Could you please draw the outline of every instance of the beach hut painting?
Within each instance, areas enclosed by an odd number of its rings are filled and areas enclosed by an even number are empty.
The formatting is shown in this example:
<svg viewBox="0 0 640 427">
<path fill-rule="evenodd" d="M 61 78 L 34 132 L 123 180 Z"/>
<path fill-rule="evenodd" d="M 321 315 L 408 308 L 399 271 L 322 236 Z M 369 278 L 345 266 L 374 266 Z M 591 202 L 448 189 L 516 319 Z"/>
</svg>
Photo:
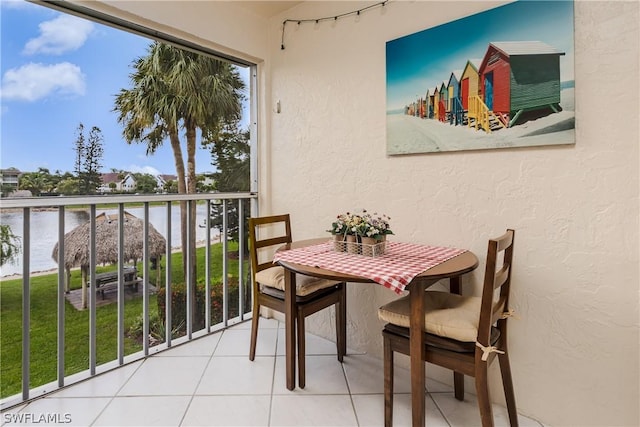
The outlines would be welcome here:
<svg viewBox="0 0 640 427">
<path fill-rule="evenodd" d="M 392 155 L 517 147 L 575 144 L 575 101 L 573 23 L 573 1 L 517 1 L 484 12 L 387 42 L 386 47 L 387 59 L 387 154 Z M 409 117 L 410 105 L 419 105 L 423 113 Z M 434 87 L 432 81 L 440 82 Z"/>
</svg>

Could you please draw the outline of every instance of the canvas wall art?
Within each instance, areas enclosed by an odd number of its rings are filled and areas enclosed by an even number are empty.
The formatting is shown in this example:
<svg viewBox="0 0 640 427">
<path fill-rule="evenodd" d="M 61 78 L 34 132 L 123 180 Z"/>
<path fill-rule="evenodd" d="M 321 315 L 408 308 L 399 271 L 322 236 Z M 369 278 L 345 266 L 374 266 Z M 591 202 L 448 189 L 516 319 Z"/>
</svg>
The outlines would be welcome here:
<svg viewBox="0 0 640 427">
<path fill-rule="evenodd" d="M 519 1 L 393 40 L 386 42 L 387 138 L 387 155 L 566 144 L 575 144 L 574 19 L 573 1 Z"/>
</svg>

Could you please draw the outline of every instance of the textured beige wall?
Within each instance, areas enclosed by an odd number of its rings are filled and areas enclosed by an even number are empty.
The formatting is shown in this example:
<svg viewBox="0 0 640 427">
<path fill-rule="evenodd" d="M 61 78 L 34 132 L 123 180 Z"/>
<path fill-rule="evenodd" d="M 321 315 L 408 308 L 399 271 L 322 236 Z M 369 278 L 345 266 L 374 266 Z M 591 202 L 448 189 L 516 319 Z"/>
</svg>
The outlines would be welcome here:
<svg viewBox="0 0 640 427">
<path fill-rule="evenodd" d="M 116 2 L 109 3 L 111 13 L 139 22 L 152 21 L 162 29 L 261 62 L 260 147 L 261 208 L 263 213 L 291 212 L 296 239 L 323 235 L 335 213 L 364 207 L 389 214 L 398 240 L 466 247 L 477 253 L 483 264 L 487 239 L 511 227 L 517 229 L 512 305 L 521 317 L 511 322 L 510 339 L 518 411 L 555 426 L 639 426 L 639 174 L 639 3 L 635 1 L 576 1 L 575 10 L 576 146 L 567 146 L 387 157 L 385 151 L 385 41 L 497 6 L 498 2 L 394 2 L 358 17 L 317 25 L 288 25 L 284 52 L 280 48 L 282 18 L 313 18 L 341 13 L 370 3 L 338 2 L 308 2 L 268 23 L 226 2 Z M 380 355 L 382 346 L 376 308 L 396 295 L 380 286 L 355 284 L 349 287 L 349 348 Z M 322 313 L 314 316 L 309 329 L 333 338 L 332 315 Z M 480 276 L 477 272 L 464 282 L 464 292 L 477 294 Z M 493 399 L 502 400 L 497 371 L 492 372 Z M 429 365 L 427 374 L 447 381 L 449 377 Z M 281 114 L 273 112 L 278 99 L 281 104 Z"/>
<path fill-rule="evenodd" d="M 639 285 L 638 264 L 639 66 L 639 2 L 576 2 L 575 6 L 576 145 L 391 157 L 385 154 L 385 41 L 484 10 L 498 3 L 476 2 L 394 2 L 356 18 L 346 18 L 334 23 L 287 25 L 284 50 L 280 50 L 281 18 L 273 19 L 270 31 L 271 109 L 279 99 L 282 113 L 272 115 L 268 151 L 271 182 L 262 188 L 262 200 L 270 199 L 272 213 L 291 212 L 296 238 L 321 236 L 336 213 L 364 207 L 390 214 L 397 240 L 459 246 L 474 250 L 484 264 L 487 239 L 511 227 L 517 230 L 512 304 L 520 316 L 511 323 L 510 334 L 515 387 L 519 410 L 551 425 L 639 425 L 638 358 L 638 307 Z M 379 355 L 382 347 L 376 308 L 396 296 L 380 286 L 355 284 L 349 288 L 349 347 Z M 285 15 L 290 18 L 316 18 L 350 10 L 351 5 L 318 2 L 302 5 Z M 334 337 L 331 316 L 318 313 L 309 328 L 328 337 Z M 479 272 L 466 282 L 464 292 L 478 292 Z M 494 400 L 502 401 L 498 370 L 493 371 Z M 441 372 L 428 367 L 429 375 L 448 380 Z"/>
</svg>

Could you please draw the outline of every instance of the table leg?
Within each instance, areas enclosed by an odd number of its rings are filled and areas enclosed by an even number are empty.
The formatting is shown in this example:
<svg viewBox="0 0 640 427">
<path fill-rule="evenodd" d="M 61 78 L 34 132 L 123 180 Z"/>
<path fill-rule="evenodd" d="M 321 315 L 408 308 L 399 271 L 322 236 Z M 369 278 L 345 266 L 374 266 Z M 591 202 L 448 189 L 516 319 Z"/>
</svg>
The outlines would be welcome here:
<svg viewBox="0 0 640 427">
<path fill-rule="evenodd" d="M 285 269 L 285 348 L 286 370 L 286 386 L 288 390 L 293 390 L 295 387 L 296 349 L 295 322 L 297 314 L 295 308 L 295 293 L 296 283 L 295 274 L 289 270 Z"/>
<path fill-rule="evenodd" d="M 454 293 L 460 295 L 461 295 L 461 276 L 454 276 L 456 277 L 452 277 L 449 279 L 450 283 L 450 293 Z"/>
<path fill-rule="evenodd" d="M 453 375 L 454 379 L 454 395 L 457 400 L 462 401 L 464 400 L 464 374 L 460 373 L 454 371 Z M 450 293 L 461 295 L 461 276 L 450 277 Z"/>
<path fill-rule="evenodd" d="M 424 427 L 425 423 L 425 364 L 423 359 L 424 345 L 424 295 L 426 283 L 418 281 L 410 286 L 410 306 L 411 310 L 410 321 L 410 362 L 411 384 L 412 408 L 412 423 L 413 427 Z"/>
</svg>

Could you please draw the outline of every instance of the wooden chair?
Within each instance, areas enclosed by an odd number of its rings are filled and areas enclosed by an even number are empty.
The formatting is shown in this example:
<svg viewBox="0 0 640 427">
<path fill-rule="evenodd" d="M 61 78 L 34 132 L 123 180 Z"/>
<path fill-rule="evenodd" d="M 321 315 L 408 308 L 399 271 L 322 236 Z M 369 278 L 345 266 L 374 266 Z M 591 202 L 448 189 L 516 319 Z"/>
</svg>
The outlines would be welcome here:
<svg viewBox="0 0 640 427">
<path fill-rule="evenodd" d="M 488 367 L 497 354 L 499 362 L 509 417 L 511 426 L 518 426 L 518 421 L 507 346 L 507 321 L 512 313 L 509 309 L 509 297 L 514 238 L 514 230 L 509 230 L 499 238 L 489 240 L 482 297 L 466 297 L 445 292 L 425 291 L 425 347 L 423 357 L 426 361 L 475 378 L 477 397 L 483 427 L 494 425 L 488 385 Z M 379 318 L 388 322 L 383 329 L 384 361 L 385 427 L 392 427 L 393 405 L 393 363 L 394 351 L 409 355 L 409 322 L 410 306 L 408 297 L 403 297 L 379 308 Z M 493 292 L 499 288 L 499 295 L 496 299 Z M 464 394 L 455 397 L 463 400 Z"/>
<path fill-rule="evenodd" d="M 284 268 L 272 263 L 273 252 L 279 247 L 292 242 L 290 220 L 289 214 L 249 218 L 249 241 L 251 260 L 253 292 L 253 308 L 250 351 L 250 360 L 254 361 L 255 355 L 261 305 L 284 313 Z M 305 388 L 305 317 L 336 304 L 336 328 L 337 358 L 342 364 L 346 349 L 346 288 L 345 283 L 316 278 L 302 275 L 296 275 L 296 297 L 295 306 L 297 334 L 298 374 L 299 388 Z M 272 233 L 264 233 L 259 237 L 259 228 L 269 232 L 268 227 Z"/>
</svg>

